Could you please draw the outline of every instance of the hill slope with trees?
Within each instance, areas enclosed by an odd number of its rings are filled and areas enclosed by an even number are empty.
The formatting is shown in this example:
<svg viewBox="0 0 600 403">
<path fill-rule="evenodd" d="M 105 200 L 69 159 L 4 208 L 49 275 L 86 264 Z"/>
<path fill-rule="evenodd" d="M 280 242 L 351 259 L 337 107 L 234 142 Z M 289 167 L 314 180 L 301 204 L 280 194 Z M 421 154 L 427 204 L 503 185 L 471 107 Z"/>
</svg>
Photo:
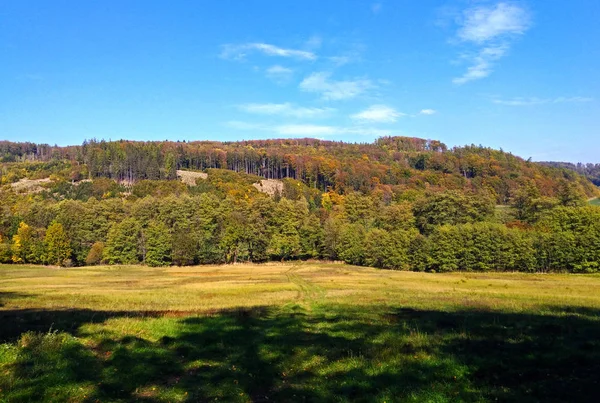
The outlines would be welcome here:
<svg viewBox="0 0 600 403">
<path fill-rule="evenodd" d="M 392 269 L 439 271 L 470 270 L 476 271 L 497 270 L 594 272 L 600 270 L 600 208 L 585 205 L 586 199 L 598 196 L 598 190 L 588 179 L 573 170 L 534 163 L 505 152 L 474 145 L 450 149 L 439 141 L 400 137 L 383 137 L 372 143 L 357 144 L 309 139 L 293 139 L 233 142 L 178 142 L 86 141 L 80 146 L 61 147 L 23 143 L 0 142 L 0 262 L 74 265 L 143 263 L 152 266 L 318 258 Z M 265 179 L 276 181 L 269 192 L 260 191 Z M 178 181 L 181 170 L 199 173 Z"/>
<path fill-rule="evenodd" d="M 586 177 L 593 183 L 597 186 L 600 186 L 600 164 L 586 163 L 588 164 L 578 163 L 576 164 L 568 162 L 553 162 L 550 161 L 546 162 L 540 162 L 540 164 L 552 167 L 558 168 L 562 168 L 574 171 Z"/>
</svg>

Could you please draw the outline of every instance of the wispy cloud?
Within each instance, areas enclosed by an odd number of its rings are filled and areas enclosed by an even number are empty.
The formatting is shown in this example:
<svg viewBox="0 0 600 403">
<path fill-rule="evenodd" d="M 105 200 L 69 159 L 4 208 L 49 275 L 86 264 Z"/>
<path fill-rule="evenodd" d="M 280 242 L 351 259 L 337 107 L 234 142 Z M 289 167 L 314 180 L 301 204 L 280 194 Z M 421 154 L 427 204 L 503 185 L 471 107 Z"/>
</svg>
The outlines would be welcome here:
<svg viewBox="0 0 600 403">
<path fill-rule="evenodd" d="M 275 65 L 266 69 L 266 76 L 273 81 L 280 84 L 284 84 L 288 82 L 292 77 L 293 73 L 293 69 L 281 66 L 282 65 Z"/>
<path fill-rule="evenodd" d="M 249 113 L 263 115 L 275 115 L 299 118 L 309 118 L 322 117 L 336 110 L 332 108 L 326 108 L 304 107 L 296 106 L 290 103 L 248 103 L 250 104 L 239 105 L 239 108 L 244 111 Z"/>
<path fill-rule="evenodd" d="M 268 56 L 272 56 L 292 58 L 304 60 L 316 60 L 318 56 L 314 53 L 309 51 L 283 48 L 271 44 L 263 43 L 248 43 L 239 45 L 228 44 L 224 45 L 220 55 L 222 58 L 236 60 L 241 60 L 245 59 L 247 55 L 254 52 L 258 52 Z"/>
<path fill-rule="evenodd" d="M 363 122 L 393 123 L 400 117 L 406 115 L 397 111 L 393 108 L 385 105 L 372 105 L 372 106 L 356 114 L 350 116 L 351 119 Z"/>
<path fill-rule="evenodd" d="M 329 59 L 335 66 L 340 67 L 347 64 L 352 62 L 353 58 L 351 56 L 345 55 L 343 56 L 336 56 L 328 57 L 328 61 Z"/>
<path fill-rule="evenodd" d="M 529 106 L 547 104 L 576 103 L 580 103 L 591 102 L 595 99 L 587 97 L 567 97 L 545 98 L 541 98 L 531 97 L 529 98 L 518 97 L 514 98 L 505 100 L 501 99 L 493 99 L 492 102 L 496 104 L 510 106 Z"/>
<path fill-rule="evenodd" d="M 502 2 L 492 6 L 478 6 L 465 10 L 458 22 L 459 26 L 456 36 L 459 42 L 469 45 L 474 45 L 475 49 L 471 51 L 464 57 L 471 64 L 462 76 L 452 79 L 455 84 L 462 84 L 487 77 L 491 74 L 497 61 L 507 54 L 511 44 L 515 38 L 525 33 L 531 25 L 529 13 L 523 8 L 517 5 Z"/>
<path fill-rule="evenodd" d="M 433 115 L 437 113 L 437 111 L 433 109 L 424 109 L 419 112 L 420 115 Z"/>
<path fill-rule="evenodd" d="M 306 41 L 305 46 L 310 49 L 317 49 L 321 47 L 323 41 L 321 37 L 318 35 L 313 35 Z"/>
<path fill-rule="evenodd" d="M 325 72 L 317 72 L 311 74 L 301 82 L 299 87 L 302 91 L 309 92 L 319 93 L 324 100 L 341 100 L 355 98 L 376 86 L 368 79 L 359 79 L 340 81 L 330 79 L 331 73 Z"/>
<path fill-rule="evenodd" d="M 274 128 L 274 131 L 279 134 L 285 136 L 328 136 L 350 134 L 369 136 L 384 136 L 400 133 L 397 131 L 380 129 L 376 128 L 357 126 L 352 126 L 348 127 L 342 126 L 325 126 L 306 124 L 299 124 L 297 125 L 288 125 L 278 126 Z"/>
<path fill-rule="evenodd" d="M 499 3 L 494 6 L 480 6 L 468 9 L 463 14 L 463 21 L 458 33 L 458 37 L 464 41 L 479 43 L 484 43 L 502 36 L 506 36 L 521 35 L 529 28 L 530 22 L 529 14 L 522 8 L 513 4 L 503 3 Z"/>
<path fill-rule="evenodd" d="M 365 136 L 371 136 L 378 137 L 390 135 L 397 135 L 402 133 L 395 130 L 386 130 L 377 128 L 360 126 L 345 126 L 325 125 L 303 124 L 273 125 L 267 125 L 243 122 L 239 121 L 230 121 L 225 123 L 225 126 L 238 130 L 250 131 L 255 130 L 259 130 L 266 133 L 273 133 L 274 135 L 286 137 L 324 137 L 338 135 L 344 135 L 351 134 Z"/>
<path fill-rule="evenodd" d="M 462 76 L 453 79 L 453 83 L 458 84 L 462 84 L 489 76 L 493 72 L 494 63 L 505 55 L 508 50 L 508 46 L 504 44 L 501 45 L 485 47 L 476 54 L 468 58 L 472 64 Z"/>
</svg>

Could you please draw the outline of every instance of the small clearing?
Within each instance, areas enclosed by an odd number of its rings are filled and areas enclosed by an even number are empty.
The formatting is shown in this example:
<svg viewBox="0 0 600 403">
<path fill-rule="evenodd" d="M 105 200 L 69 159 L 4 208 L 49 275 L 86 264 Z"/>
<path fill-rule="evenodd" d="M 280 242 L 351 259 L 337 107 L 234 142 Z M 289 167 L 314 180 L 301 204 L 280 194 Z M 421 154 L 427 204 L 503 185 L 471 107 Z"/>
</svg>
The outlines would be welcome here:
<svg viewBox="0 0 600 403">
<path fill-rule="evenodd" d="M 12 188 L 18 193 L 36 193 L 40 192 L 44 190 L 43 184 L 51 183 L 51 178 L 37 179 L 33 180 L 24 178 L 16 182 L 11 184 Z"/>
<path fill-rule="evenodd" d="M 283 191 L 283 183 L 281 180 L 269 179 L 263 179 L 258 183 L 254 183 L 253 186 L 259 191 L 273 196 L 278 193 L 281 194 Z"/>
<path fill-rule="evenodd" d="M 181 179 L 182 182 L 189 186 L 196 186 L 196 179 L 200 178 L 205 179 L 207 179 L 208 175 L 208 174 L 200 172 L 187 171 L 181 170 L 177 170 L 176 173 L 177 177 Z"/>
</svg>

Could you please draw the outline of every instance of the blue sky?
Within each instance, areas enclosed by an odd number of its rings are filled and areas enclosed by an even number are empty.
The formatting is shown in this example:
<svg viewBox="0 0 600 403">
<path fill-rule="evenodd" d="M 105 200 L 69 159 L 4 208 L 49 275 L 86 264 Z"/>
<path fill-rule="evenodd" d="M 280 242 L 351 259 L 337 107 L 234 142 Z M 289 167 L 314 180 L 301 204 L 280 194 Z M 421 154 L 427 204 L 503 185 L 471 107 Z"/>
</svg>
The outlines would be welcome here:
<svg viewBox="0 0 600 403">
<path fill-rule="evenodd" d="M 300 137 L 369 142 L 382 135 L 406 135 L 440 140 L 449 145 L 482 144 L 538 160 L 600 162 L 600 0 L 458 1 L 410 0 L 339 1 L 211 0 L 196 1 L 104 0 L 5 0 L 0 3 L 0 139 L 58 144 L 80 144 L 86 138 L 153 140 L 229 140 Z"/>
</svg>

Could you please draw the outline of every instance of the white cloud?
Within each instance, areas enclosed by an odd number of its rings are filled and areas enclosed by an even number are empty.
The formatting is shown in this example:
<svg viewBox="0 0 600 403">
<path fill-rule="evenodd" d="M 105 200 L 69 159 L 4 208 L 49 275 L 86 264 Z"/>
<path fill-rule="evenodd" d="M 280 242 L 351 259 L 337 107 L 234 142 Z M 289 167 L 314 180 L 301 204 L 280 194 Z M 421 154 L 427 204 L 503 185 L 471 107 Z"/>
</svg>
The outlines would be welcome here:
<svg viewBox="0 0 600 403">
<path fill-rule="evenodd" d="M 353 98 L 358 96 L 375 87 L 373 83 L 367 79 L 360 79 L 341 81 L 330 80 L 331 73 L 323 72 L 317 72 L 311 74 L 302 81 L 299 86 L 302 91 L 319 93 L 324 100 L 340 100 Z"/>
<path fill-rule="evenodd" d="M 387 123 L 391 123 L 396 121 L 400 117 L 405 115 L 388 106 L 384 105 L 374 105 L 359 113 L 349 116 L 354 120 L 373 122 Z"/>
<path fill-rule="evenodd" d="M 497 99 L 492 100 L 492 102 L 500 105 L 513 106 L 527 106 L 547 104 L 574 103 L 579 103 L 592 102 L 594 98 L 582 97 L 565 97 L 547 98 L 543 99 L 534 97 L 529 98 L 517 97 L 512 99 L 507 100 Z"/>
<path fill-rule="evenodd" d="M 378 137 L 392 135 L 397 135 L 402 134 L 398 131 L 390 130 L 385 130 L 376 128 L 359 126 L 353 126 L 347 127 L 341 126 L 302 124 L 295 124 L 271 126 L 262 124 L 250 123 L 239 121 L 230 121 L 225 123 L 226 126 L 237 130 L 259 130 L 264 133 L 273 133 L 278 136 L 293 137 L 324 137 L 328 136 L 349 134 Z"/>
<path fill-rule="evenodd" d="M 481 49 L 475 56 L 469 57 L 472 64 L 463 75 L 463 76 L 453 79 L 453 83 L 458 84 L 464 84 L 471 81 L 487 77 L 492 73 L 495 61 L 499 60 L 507 52 L 508 48 L 506 45 L 501 45 L 497 46 L 492 46 Z"/>
<path fill-rule="evenodd" d="M 273 129 L 280 135 L 305 136 L 327 136 L 348 134 L 352 134 L 370 136 L 383 136 L 395 134 L 399 133 L 395 131 L 366 127 L 354 126 L 349 127 L 333 126 L 325 126 L 305 124 L 300 124 L 296 125 L 290 125 L 278 126 Z"/>
<path fill-rule="evenodd" d="M 463 15 L 464 19 L 458 32 L 458 36 L 461 40 L 478 43 L 483 43 L 501 36 L 514 35 L 521 35 L 529 28 L 530 22 L 529 14 L 522 8 L 516 5 L 504 3 L 499 3 L 491 7 L 482 6 L 471 8 L 465 11 Z"/>
<path fill-rule="evenodd" d="M 291 79 L 293 74 L 293 70 L 279 65 L 275 65 L 270 67 L 266 70 L 266 76 L 277 83 L 282 84 L 287 83 Z"/>
<path fill-rule="evenodd" d="M 336 110 L 332 108 L 325 108 L 303 107 L 296 106 L 290 103 L 283 103 L 279 104 L 275 103 L 267 103 L 263 104 L 253 103 L 241 105 L 238 107 L 246 112 L 255 114 L 268 115 L 276 115 L 300 118 L 312 118 L 326 115 Z"/>
<path fill-rule="evenodd" d="M 259 52 L 269 56 L 287 57 L 292 58 L 306 60 L 316 60 L 317 56 L 313 52 L 301 50 L 281 48 L 274 45 L 263 43 L 246 43 L 248 44 L 234 45 L 230 44 L 224 45 L 220 56 L 225 59 L 242 60 L 251 52 Z"/>
<path fill-rule="evenodd" d="M 525 33 L 530 26 L 530 16 L 526 10 L 516 5 L 502 2 L 492 6 L 478 6 L 465 10 L 460 20 L 457 35 L 458 40 L 464 44 L 477 46 L 464 58 L 471 64 L 462 76 L 452 79 L 455 84 L 462 84 L 487 77 L 491 74 L 497 61 L 507 54 L 512 42 L 516 37 Z"/>
<path fill-rule="evenodd" d="M 332 63 L 338 67 L 340 67 L 351 62 L 352 62 L 352 58 L 349 56 L 331 56 L 333 57 L 328 57 L 328 58 Z"/>
<path fill-rule="evenodd" d="M 433 109 L 424 109 L 420 111 L 419 114 L 424 115 L 433 115 L 437 113 L 437 111 Z"/>
<path fill-rule="evenodd" d="M 294 71 L 292 69 L 280 66 L 281 65 L 274 65 L 267 69 L 267 73 L 272 74 L 290 74 Z"/>
</svg>

